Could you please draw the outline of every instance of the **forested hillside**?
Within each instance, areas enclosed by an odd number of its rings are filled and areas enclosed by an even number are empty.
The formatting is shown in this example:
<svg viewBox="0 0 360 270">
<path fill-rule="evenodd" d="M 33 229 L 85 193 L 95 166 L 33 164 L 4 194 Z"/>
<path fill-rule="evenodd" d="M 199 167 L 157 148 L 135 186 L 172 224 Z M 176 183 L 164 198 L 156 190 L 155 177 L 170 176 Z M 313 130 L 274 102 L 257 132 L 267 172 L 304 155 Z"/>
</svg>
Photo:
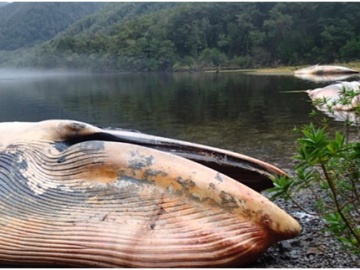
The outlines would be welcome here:
<svg viewBox="0 0 360 270">
<path fill-rule="evenodd" d="M 246 68 L 324 63 L 359 60 L 360 53 L 360 3 L 352 2 L 245 2 L 159 3 L 108 3 L 100 10 L 90 16 L 84 17 L 50 40 L 30 50 L 20 52 L 21 60 L 8 56 L 6 62 L 21 66 L 54 67 L 76 68 L 97 71 L 148 71 L 199 70 L 211 68 Z"/>
<path fill-rule="evenodd" d="M 99 33 L 106 34 L 113 34 L 114 28 L 114 24 L 120 24 L 120 23 L 130 19 L 133 19 L 140 16 L 151 13 L 155 13 L 160 10 L 165 10 L 174 7 L 178 4 L 172 2 L 168 3 L 164 2 L 145 2 L 141 3 L 121 2 L 111 2 L 105 4 L 101 12 L 97 12 L 82 19 L 78 21 L 65 30 L 62 34 L 64 36 L 72 36 L 76 35 L 86 37 L 84 38 L 89 38 L 89 36 Z"/>
<path fill-rule="evenodd" d="M 99 9 L 104 4 L 91 2 L 85 3 L 51 2 L 27 2 L 21 3 L 18 2 L 0 6 L 0 50 L 12 50 L 30 46 L 36 43 L 43 42 L 53 37 L 59 32 L 63 30 L 81 18 Z"/>
</svg>

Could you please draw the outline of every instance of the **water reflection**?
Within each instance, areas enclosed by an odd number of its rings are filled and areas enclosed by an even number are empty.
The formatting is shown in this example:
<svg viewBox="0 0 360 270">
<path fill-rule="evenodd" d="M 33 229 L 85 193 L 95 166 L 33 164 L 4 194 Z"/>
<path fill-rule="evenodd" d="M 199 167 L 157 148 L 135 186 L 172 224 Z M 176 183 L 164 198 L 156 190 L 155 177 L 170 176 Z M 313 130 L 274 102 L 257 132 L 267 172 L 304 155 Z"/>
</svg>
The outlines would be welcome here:
<svg viewBox="0 0 360 270">
<path fill-rule="evenodd" d="M 74 119 L 105 127 L 112 126 L 139 130 L 147 133 L 207 144 L 232 150 L 247 154 L 275 163 L 281 163 L 284 155 L 288 157 L 292 155 L 295 134 L 291 131 L 296 126 L 300 126 L 308 122 L 311 105 L 306 93 L 283 94 L 288 90 L 315 88 L 314 84 L 298 79 L 293 76 L 256 76 L 248 74 L 230 73 L 183 73 L 181 74 L 128 74 L 106 75 L 88 75 L 24 78 L 13 80 L 0 80 L 0 121 L 38 121 L 51 118 L 62 119 Z"/>
</svg>

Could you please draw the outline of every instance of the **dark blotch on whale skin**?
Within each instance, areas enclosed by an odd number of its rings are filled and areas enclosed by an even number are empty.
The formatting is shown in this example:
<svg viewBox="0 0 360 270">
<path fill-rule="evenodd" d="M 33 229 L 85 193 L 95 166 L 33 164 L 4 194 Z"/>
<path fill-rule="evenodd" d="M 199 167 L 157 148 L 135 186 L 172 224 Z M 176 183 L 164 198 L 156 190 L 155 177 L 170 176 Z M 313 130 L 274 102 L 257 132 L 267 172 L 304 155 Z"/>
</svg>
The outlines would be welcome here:
<svg viewBox="0 0 360 270">
<path fill-rule="evenodd" d="M 0 209 L 0 215 L 8 215 L 12 213 L 16 214 L 18 205 L 26 201 L 32 200 L 31 201 L 35 200 L 36 194 L 29 188 L 28 183 L 28 179 L 21 173 L 28 170 L 28 165 L 27 161 L 23 156 L 21 152 L 10 152 L 4 151 L 0 153 L 0 184 L 1 182 L 0 191 L 0 205 L 7 205 L 7 209 L 13 207 L 14 207 L 14 211 L 7 211 L 6 213 L 2 213 Z"/>
<path fill-rule="evenodd" d="M 47 188 L 43 193 L 38 194 L 31 189 L 29 185 L 29 179 L 24 174 L 24 172 L 28 172 L 30 165 L 27 163 L 30 162 L 21 151 L 15 153 L 6 151 L 1 151 L 0 156 L 0 216 L 4 217 L 7 216 L 17 218 L 20 216 L 26 217 L 34 214 L 30 209 L 44 209 L 44 198 L 52 198 L 56 201 L 61 201 L 61 205 L 58 205 L 58 208 L 51 211 L 39 211 L 39 215 L 55 217 L 65 209 L 85 202 L 89 196 L 95 195 L 91 192 L 85 192 L 85 190 L 74 190 L 70 191 L 65 187 L 60 186 L 56 188 Z M 76 197 L 76 201 L 72 200 Z"/>
<path fill-rule="evenodd" d="M 87 127 L 86 126 L 84 123 L 82 123 L 74 122 L 69 125 L 69 126 L 72 130 L 77 131 L 79 131 Z"/>
<path fill-rule="evenodd" d="M 223 180 L 220 174 L 221 173 L 217 173 L 215 179 L 219 181 L 219 182 L 223 182 Z"/>
<path fill-rule="evenodd" d="M 221 204 L 230 210 L 234 208 L 239 208 L 239 207 L 235 199 L 232 195 L 227 192 L 221 191 L 220 196 L 221 200 Z"/>
<path fill-rule="evenodd" d="M 105 145 L 103 141 L 86 141 L 79 144 L 79 149 L 84 152 L 91 152 L 95 151 L 96 152 L 101 151 L 105 149 Z"/>
<path fill-rule="evenodd" d="M 169 174 L 163 171 L 157 170 L 147 169 L 144 173 L 144 178 L 147 179 L 150 177 L 154 177 L 158 176 L 165 177 Z"/>
<path fill-rule="evenodd" d="M 180 177 L 178 177 L 177 182 L 183 186 L 183 188 L 185 188 L 187 190 L 196 186 L 195 182 L 191 179 L 183 179 Z"/>
<path fill-rule="evenodd" d="M 32 166 L 41 166 L 41 155 L 38 155 L 40 159 L 36 160 L 31 159 L 32 153 L 30 148 L 23 152 L 21 145 L 8 145 L 6 150 L 0 151 L 0 205 L 7 205 L 11 208 L 12 206 L 25 205 L 21 207 L 26 207 L 25 202 L 31 203 L 37 207 L 41 208 L 43 203 L 42 198 L 48 196 L 50 192 L 54 198 L 62 198 L 62 202 L 67 201 L 67 197 L 76 195 L 79 200 L 82 201 L 86 199 L 87 195 L 82 191 L 73 190 L 71 192 L 65 189 L 62 192 L 61 188 L 49 188 L 40 194 L 36 194 L 29 186 L 29 180 L 26 175 L 30 173 L 36 178 L 38 171 L 36 170 L 29 171 L 31 166 L 28 163 L 32 162 Z M 96 152 L 100 149 L 104 149 L 104 142 L 93 141 L 81 146 L 80 150 L 85 152 L 85 154 L 91 152 Z M 69 146 L 62 142 L 56 142 L 49 144 L 44 144 L 44 158 L 48 150 L 47 146 L 51 145 L 57 149 L 64 150 Z M 61 163 L 66 162 L 66 156 L 58 156 L 57 163 Z M 17 211 L 15 206 L 13 211 Z M 35 163 L 39 161 L 39 165 Z M 7 211 L 5 214 L 12 211 Z"/>
<path fill-rule="evenodd" d="M 131 155 L 134 159 L 130 159 L 129 162 L 129 168 L 133 169 L 134 170 L 140 170 L 146 167 L 149 167 L 154 164 L 153 163 L 154 157 L 152 156 L 139 155 L 138 153 L 134 152 L 132 152 Z"/>
<path fill-rule="evenodd" d="M 62 163 L 66 161 L 66 158 L 63 156 L 62 156 L 57 159 L 57 163 L 61 164 Z"/>
<path fill-rule="evenodd" d="M 17 152 L 13 150 L 9 151 L 4 151 L 0 152 L 0 173 L 7 171 L 9 172 L 9 177 L 12 175 L 14 171 L 23 170 L 27 170 L 28 166 L 27 162 L 25 158 L 23 158 L 23 154 L 19 151 Z M 7 148 L 16 149 L 16 145 L 11 145 Z"/>
<path fill-rule="evenodd" d="M 50 143 L 50 145 L 51 145 L 57 150 L 60 152 L 62 152 L 68 148 L 70 146 L 64 142 L 53 142 L 55 143 Z"/>
</svg>

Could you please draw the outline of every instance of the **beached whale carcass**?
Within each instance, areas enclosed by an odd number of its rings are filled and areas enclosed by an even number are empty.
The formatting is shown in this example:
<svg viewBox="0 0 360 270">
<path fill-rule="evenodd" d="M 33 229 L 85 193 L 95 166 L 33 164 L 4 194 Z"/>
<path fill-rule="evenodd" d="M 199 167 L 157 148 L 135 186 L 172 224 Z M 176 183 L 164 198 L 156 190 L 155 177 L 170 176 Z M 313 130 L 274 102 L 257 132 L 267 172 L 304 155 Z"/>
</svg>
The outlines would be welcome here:
<svg viewBox="0 0 360 270">
<path fill-rule="evenodd" d="M 0 265 L 14 264 L 27 267 L 31 266 L 144 267 L 172 267 L 243 266 L 254 260 L 275 242 L 297 236 L 301 227 L 293 218 L 257 192 L 220 172 L 178 155 L 143 145 L 162 145 L 161 137 L 144 137 L 140 134 L 115 130 L 106 130 L 85 123 L 65 120 L 50 120 L 34 123 L 11 122 L 0 124 Z M 239 160 L 244 159 L 249 170 L 260 171 L 266 163 L 239 155 Z M 168 146 L 177 142 L 164 139 L 163 144 Z M 190 143 L 184 153 L 190 156 L 192 147 Z M 183 147 L 173 147 L 177 153 L 188 143 L 183 143 Z M 282 173 L 277 169 L 272 173 Z M 235 162 L 235 157 L 229 160 Z"/>
<path fill-rule="evenodd" d="M 295 77 L 300 79 L 314 82 L 319 83 L 329 83 L 334 82 L 347 80 L 354 79 L 358 78 L 360 76 L 356 73 L 344 74 L 333 74 L 335 73 L 329 74 L 311 74 L 302 73 L 298 74 L 294 74 Z"/>
<path fill-rule="evenodd" d="M 340 111 L 351 111 L 360 104 L 360 82 L 356 81 L 348 82 L 344 81 L 338 83 L 332 84 L 325 87 L 317 88 L 313 90 L 308 90 L 307 92 L 311 100 L 316 101 L 317 108 L 320 110 L 329 111 L 329 110 Z M 343 97 L 348 96 L 347 99 Z M 351 95 L 348 94 L 351 93 Z"/>
<path fill-rule="evenodd" d="M 352 74 L 359 73 L 359 71 L 345 67 L 341 66 L 331 65 L 316 65 L 312 66 L 296 70 L 294 73 L 295 75 L 308 74 L 324 75 L 325 74 Z"/>
</svg>

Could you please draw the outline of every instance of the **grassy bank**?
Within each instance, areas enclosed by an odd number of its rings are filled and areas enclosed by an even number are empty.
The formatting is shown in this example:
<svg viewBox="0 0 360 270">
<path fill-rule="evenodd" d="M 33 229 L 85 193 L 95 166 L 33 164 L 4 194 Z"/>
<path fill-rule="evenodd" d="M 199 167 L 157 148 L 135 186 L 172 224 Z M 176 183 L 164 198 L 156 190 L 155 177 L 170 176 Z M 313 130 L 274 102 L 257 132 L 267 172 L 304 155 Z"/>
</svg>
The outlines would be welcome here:
<svg viewBox="0 0 360 270">
<path fill-rule="evenodd" d="M 216 72 L 220 73 L 239 72 L 245 73 L 262 74 L 271 74 L 278 75 L 285 74 L 283 75 L 291 74 L 296 70 L 307 67 L 312 65 L 301 65 L 297 66 L 283 66 L 267 68 L 247 69 L 226 69 L 208 70 L 204 72 Z M 360 62 L 354 61 L 353 62 L 343 63 L 335 63 L 325 64 L 327 65 L 331 65 L 342 66 L 354 69 L 360 71 Z"/>
<path fill-rule="evenodd" d="M 295 71 L 296 70 L 310 66 L 312 65 L 302 65 L 300 66 L 281 66 L 273 68 L 266 68 L 254 69 L 253 72 L 258 73 L 291 73 Z M 360 62 L 356 61 L 352 61 L 354 62 L 342 63 L 335 63 L 323 64 L 325 65 L 331 65 L 342 66 L 354 69 L 360 71 Z M 323 65 L 322 64 L 318 64 L 321 65 Z"/>
</svg>

